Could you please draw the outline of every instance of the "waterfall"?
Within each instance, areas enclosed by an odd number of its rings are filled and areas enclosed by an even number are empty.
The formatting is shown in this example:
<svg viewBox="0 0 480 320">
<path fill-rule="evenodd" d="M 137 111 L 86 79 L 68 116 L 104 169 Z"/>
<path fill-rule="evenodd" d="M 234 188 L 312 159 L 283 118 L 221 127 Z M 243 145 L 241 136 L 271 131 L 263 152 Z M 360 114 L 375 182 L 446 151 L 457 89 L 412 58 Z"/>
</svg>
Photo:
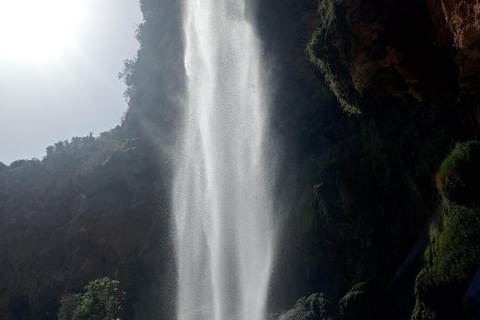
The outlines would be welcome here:
<svg viewBox="0 0 480 320">
<path fill-rule="evenodd" d="M 173 204 L 178 274 L 177 318 L 183 320 L 225 320 L 229 319 L 256 320 L 264 319 L 275 245 L 273 213 L 273 154 L 268 142 L 268 97 L 259 41 L 254 26 L 245 19 L 245 0 L 185 0 L 184 13 L 185 53 L 184 59 L 187 76 L 187 109 L 182 138 L 182 152 L 176 163 L 173 196 Z"/>
</svg>

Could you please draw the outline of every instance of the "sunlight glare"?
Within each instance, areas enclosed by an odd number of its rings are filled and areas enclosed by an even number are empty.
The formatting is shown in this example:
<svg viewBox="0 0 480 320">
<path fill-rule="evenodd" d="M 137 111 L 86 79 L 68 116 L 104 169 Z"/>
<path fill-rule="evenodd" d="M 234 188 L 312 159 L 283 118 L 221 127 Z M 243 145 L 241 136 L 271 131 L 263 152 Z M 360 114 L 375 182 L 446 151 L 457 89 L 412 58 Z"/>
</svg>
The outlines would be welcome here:
<svg viewBox="0 0 480 320">
<path fill-rule="evenodd" d="M 60 51 L 69 45 L 73 40 L 74 34 L 79 25 L 83 11 L 83 0 L 0 0 L 0 57 L 6 57 L 16 59 L 34 59 L 36 60 L 58 55 Z"/>
</svg>

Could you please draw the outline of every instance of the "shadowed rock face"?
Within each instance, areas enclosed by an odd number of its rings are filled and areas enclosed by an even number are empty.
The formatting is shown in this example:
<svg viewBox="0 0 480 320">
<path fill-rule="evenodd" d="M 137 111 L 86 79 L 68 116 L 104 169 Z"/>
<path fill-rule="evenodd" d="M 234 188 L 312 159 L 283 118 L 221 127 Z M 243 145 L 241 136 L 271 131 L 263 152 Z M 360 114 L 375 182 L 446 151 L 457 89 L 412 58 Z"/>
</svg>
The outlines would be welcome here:
<svg viewBox="0 0 480 320">
<path fill-rule="evenodd" d="M 480 126 L 479 105 L 480 99 L 480 73 L 478 67 L 480 63 L 480 6 L 478 1 L 470 0 L 444 0 L 440 1 L 427 1 L 427 5 L 429 10 L 434 27 L 435 41 L 435 46 L 448 48 L 458 71 L 458 81 L 459 87 L 462 93 L 461 100 L 465 101 L 467 108 L 471 110 L 471 115 L 473 122 L 477 128 Z"/>
<path fill-rule="evenodd" d="M 374 123 L 382 125 L 386 123 L 384 115 L 395 115 L 394 97 L 417 110 L 422 110 L 438 119 L 437 126 L 433 131 L 445 130 L 445 135 L 434 138 L 430 132 L 409 146 L 410 151 L 417 147 L 423 151 L 428 144 L 437 141 L 445 156 L 458 141 L 478 140 L 479 127 L 480 79 L 480 40 L 480 4 L 476 1 L 453 0 L 431 1 L 392 1 L 376 0 L 330 1 L 319 1 L 320 25 L 309 44 L 309 52 L 314 63 L 324 72 L 326 80 L 344 108 L 349 112 L 367 114 L 361 120 L 372 119 Z M 412 319 L 451 319 L 461 310 L 461 302 L 471 275 L 466 267 L 459 271 L 461 282 L 443 275 L 455 267 L 466 265 L 470 268 L 477 267 L 478 261 L 471 262 L 468 258 L 477 254 L 463 254 L 463 258 L 451 258 L 457 250 L 474 251 L 478 249 L 477 223 L 468 223 L 470 216 L 476 217 L 476 208 L 466 208 L 478 202 L 478 174 L 475 165 L 468 165 L 455 179 L 444 183 L 442 192 L 450 208 L 442 218 L 432 210 L 440 210 L 446 204 L 434 199 L 429 204 L 431 211 L 428 215 L 429 220 L 443 219 L 444 230 L 434 230 L 439 234 L 430 236 L 430 246 L 435 247 L 435 239 L 444 239 L 442 250 L 431 250 L 427 263 L 433 263 L 428 277 L 421 273 L 417 277 L 417 305 Z M 347 179 L 330 179 L 336 183 L 328 183 L 329 176 L 324 175 L 325 179 L 315 190 L 318 195 L 320 212 L 328 211 L 328 202 L 334 195 L 339 183 L 344 183 Z M 429 178 L 421 177 L 431 189 L 433 173 L 439 166 L 438 159 L 434 156 L 425 159 L 425 167 L 433 168 Z M 410 122 L 403 123 L 399 132 L 418 126 L 434 126 L 431 121 L 420 122 L 415 115 Z M 385 158 L 395 156 L 397 141 L 388 138 Z M 365 223 L 374 230 L 382 230 L 392 225 L 388 217 L 381 225 Z M 403 108 L 390 123 L 395 124 L 405 118 L 407 108 Z M 440 285 L 431 280 L 434 270 L 446 281 Z M 361 295 L 356 291 L 350 292 L 351 302 L 360 301 Z M 391 181 L 407 175 L 400 173 L 386 177 L 384 181 Z M 348 219 L 339 219 L 340 215 L 334 215 L 338 222 L 350 226 Z M 411 156 L 396 156 L 404 161 L 415 157 L 412 151 Z M 359 318 L 359 311 L 352 306 L 353 313 L 352 317 Z M 452 265 L 445 267 L 437 262 L 443 259 Z M 390 125 L 382 134 L 393 132 L 394 125 Z M 371 162 L 377 164 L 381 162 L 375 155 Z M 423 160 L 416 158 L 413 168 L 417 166 Z M 384 242 L 390 236 L 383 236 L 376 239 Z M 359 250 L 359 257 L 365 257 L 365 250 Z M 405 169 L 408 164 L 404 162 L 398 166 Z M 411 226 L 419 226 L 423 222 L 414 222 Z M 373 216 L 377 211 L 373 211 L 364 217 Z M 358 217 L 359 211 L 356 207 L 353 211 Z M 374 259 L 368 258 L 370 268 Z M 343 203 L 339 211 L 346 211 Z M 450 213 L 452 222 L 445 218 Z M 335 234 L 339 234 L 338 228 L 333 228 Z M 422 203 L 427 198 L 422 194 Z M 383 195 L 382 199 L 388 199 L 388 195 Z M 355 189 L 354 195 L 361 194 Z M 405 225 L 398 230 L 406 230 Z M 400 318 L 410 318 L 409 314 Z M 461 238 L 462 233 L 468 240 Z M 368 279 L 368 271 L 364 277 Z M 345 239 L 352 238 L 350 234 Z"/>
<path fill-rule="evenodd" d="M 127 294 L 126 318 L 145 319 L 173 319 L 172 308 L 164 307 L 159 301 L 171 306 L 174 295 L 173 283 L 175 279 L 169 229 L 170 158 L 166 154 L 172 145 L 176 124 L 178 94 L 182 89 L 183 64 L 181 24 L 181 1 L 141 0 L 140 4 L 144 19 L 135 36 L 141 45 L 137 57 L 126 65 L 123 76 L 128 88 L 126 94 L 129 100 L 129 108 L 120 126 L 106 133 L 105 137 L 116 136 L 107 141 L 90 136 L 85 138 L 73 138 L 66 149 L 63 143 L 47 148 L 47 155 L 43 161 L 19 160 L 9 167 L 0 164 L 0 293 L 0 319 L 56 319 L 60 297 L 65 293 L 79 293 L 89 281 L 106 276 L 119 280 Z"/>
<path fill-rule="evenodd" d="M 332 320 L 334 317 L 334 308 L 329 300 L 321 293 L 316 293 L 306 297 L 302 298 L 298 300 L 294 308 L 282 314 L 277 320 Z"/>
<path fill-rule="evenodd" d="M 346 102 L 356 106 L 363 112 L 371 110 L 375 105 L 371 100 L 384 96 L 400 96 L 413 95 L 417 100 L 436 106 L 448 106 L 454 104 L 460 89 L 475 97 L 478 97 L 479 75 L 478 67 L 480 42 L 479 14 L 480 7 L 476 1 L 451 0 L 437 1 L 373 1 L 358 0 L 354 1 L 325 1 L 330 8 L 325 9 L 324 22 L 321 32 L 317 32 L 312 50 L 315 56 L 323 66 L 325 72 L 336 76 L 331 85 Z"/>
<path fill-rule="evenodd" d="M 168 239 L 166 209 L 162 204 L 166 202 L 165 189 L 154 180 L 160 171 L 139 147 L 121 151 L 115 151 L 99 166 L 84 174 L 79 173 L 79 169 L 74 162 L 62 169 L 50 159 L 33 163 L 28 162 L 24 165 L 3 173 L 0 185 L 0 285 L 2 294 L 0 298 L 0 314 L 2 319 L 55 319 L 61 294 L 80 292 L 89 281 L 105 276 L 117 278 L 130 295 L 129 302 L 133 306 L 148 289 L 148 283 L 155 281 L 157 276 L 152 268 L 160 251 L 164 250 L 163 257 L 167 258 Z M 159 274 L 163 272 L 162 264 L 159 264 Z M 169 178 L 165 173 L 164 178 L 164 183 Z"/>
</svg>

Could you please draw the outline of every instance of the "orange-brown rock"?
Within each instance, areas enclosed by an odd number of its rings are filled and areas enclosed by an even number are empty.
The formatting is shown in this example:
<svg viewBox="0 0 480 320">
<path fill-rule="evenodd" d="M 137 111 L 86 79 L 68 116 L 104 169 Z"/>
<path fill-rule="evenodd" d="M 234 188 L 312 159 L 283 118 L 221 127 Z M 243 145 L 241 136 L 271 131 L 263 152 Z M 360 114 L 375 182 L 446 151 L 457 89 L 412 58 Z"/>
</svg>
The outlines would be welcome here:
<svg viewBox="0 0 480 320">
<path fill-rule="evenodd" d="M 430 1 L 427 2 L 431 15 L 431 19 L 435 26 L 435 30 L 438 41 L 437 45 L 450 46 L 452 53 L 452 57 L 457 65 L 459 76 L 459 86 L 466 97 L 468 97 L 468 108 L 474 111 L 471 118 L 476 119 L 476 127 L 480 128 L 479 108 L 480 110 L 480 2 L 477 0 L 454 0 Z"/>
<path fill-rule="evenodd" d="M 446 2 L 430 1 L 411 1 L 358 0 L 354 1 L 322 1 L 323 5 L 333 5 L 334 18 L 324 16 L 324 23 L 315 36 L 311 50 L 318 64 L 327 75 L 327 79 L 339 98 L 365 112 L 382 106 L 382 97 L 401 97 L 412 96 L 421 102 L 434 106 L 449 107 L 455 105 L 460 89 L 479 74 L 472 67 L 478 55 L 473 48 L 468 50 L 461 49 L 478 42 L 477 26 L 477 5 L 464 5 L 467 9 L 463 9 L 458 4 L 454 6 L 456 11 L 446 14 Z M 464 81 L 460 85 L 458 81 L 459 74 Z M 456 53 L 463 50 L 460 56 Z M 451 45 L 457 43 L 457 48 Z"/>
</svg>

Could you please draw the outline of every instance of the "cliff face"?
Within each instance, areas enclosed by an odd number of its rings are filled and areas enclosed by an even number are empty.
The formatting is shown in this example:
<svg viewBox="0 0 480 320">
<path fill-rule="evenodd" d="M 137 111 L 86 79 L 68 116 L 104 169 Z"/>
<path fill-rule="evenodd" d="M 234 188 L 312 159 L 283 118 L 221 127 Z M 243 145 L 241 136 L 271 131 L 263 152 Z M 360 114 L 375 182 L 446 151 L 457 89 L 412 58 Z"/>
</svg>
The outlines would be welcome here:
<svg viewBox="0 0 480 320">
<path fill-rule="evenodd" d="M 388 1 L 322 1 L 323 19 L 322 26 L 315 34 L 310 43 L 309 48 L 313 58 L 331 80 L 331 85 L 345 104 L 353 106 L 366 113 L 378 106 L 379 99 L 383 96 L 413 96 L 419 101 L 430 105 L 444 108 L 455 104 L 460 92 L 476 97 L 478 93 L 478 51 L 479 44 L 478 25 L 478 4 L 474 1 Z"/>
<path fill-rule="evenodd" d="M 478 100 L 480 82 L 478 68 L 480 61 L 480 4 L 476 1 L 457 1 L 452 0 L 436 2 L 431 1 L 427 2 L 435 28 L 438 44 L 449 45 L 454 45 L 454 59 L 458 66 L 460 78 L 459 79 L 460 87 L 468 92 Z"/>
<path fill-rule="evenodd" d="M 42 161 L 27 161 L 17 167 L 5 169 L 1 174 L 0 191 L 0 264 L 1 268 L 0 277 L 2 296 L 0 300 L 0 313 L 3 319 L 55 319 L 60 297 L 66 293 L 78 293 L 91 280 L 106 276 L 113 277 L 121 281 L 123 287 L 129 294 L 129 308 L 139 308 L 136 313 L 138 319 L 150 312 L 146 306 L 138 306 L 139 301 L 148 301 L 148 295 L 157 295 L 149 291 L 149 284 L 155 281 L 159 276 L 166 277 L 169 266 L 158 262 L 158 256 L 169 257 L 170 244 L 168 230 L 169 224 L 166 186 L 168 182 L 168 163 L 162 163 L 161 167 L 147 155 L 150 151 L 146 151 L 139 141 L 135 141 L 133 146 L 120 150 L 89 154 L 82 151 L 80 160 L 66 154 L 55 154 L 48 156 Z M 126 314 L 133 315 L 134 309 L 129 309 Z M 168 288 L 168 281 L 164 281 L 165 288 Z"/>
<path fill-rule="evenodd" d="M 380 286 L 375 290 L 386 298 L 387 308 L 374 307 L 375 299 L 363 298 L 363 308 L 358 309 L 349 292 L 341 301 L 351 301 L 356 311 L 356 319 L 382 317 L 405 319 L 446 319 L 475 317 L 479 306 L 464 298 L 469 284 L 480 265 L 477 211 L 477 161 L 474 141 L 464 144 L 458 142 L 478 139 L 480 94 L 479 90 L 480 8 L 478 1 L 453 0 L 449 1 L 345 1 L 323 0 L 319 2 L 319 26 L 307 45 L 311 60 L 324 74 L 327 82 L 343 109 L 359 120 L 361 130 L 370 142 L 349 140 L 339 145 L 343 151 L 330 151 L 338 159 L 370 159 L 371 163 L 358 165 L 358 169 L 349 168 L 342 160 L 328 160 L 331 164 L 319 163 L 319 183 L 315 190 L 320 221 L 331 226 L 326 228 L 328 235 L 321 241 L 332 241 L 337 250 L 344 250 L 352 266 L 341 273 L 351 275 L 342 279 L 353 284 L 367 280 Z M 346 320 L 351 312 L 344 302 L 341 312 Z M 371 270 L 359 272 L 360 260 Z M 333 255 L 332 265 L 341 265 L 341 259 Z M 319 241 L 319 254 L 329 249 Z M 374 191 L 369 196 L 355 187 Z M 393 204 L 389 209 L 377 197 Z M 388 254 L 393 264 L 382 262 Z M 403 245 L 407 243 L 413 248 L 409 253 Z M 416 293 L 416 301 L 406 298 Z M 422 229 L 431 233 L 424 238 Z M 441 161 L 453 148 L 452 152 L 445 160 Z M 358 231 L 354 225 L 364 225 Z M 403 255 L 404 262 L 395 259 Z M 402 217 L 396 213 L 400 206 Z M 371 208 L 370 213 L 364 212 L 365 208 Z M 369 172 L 364 176 L 356 172 Z M 436 175 L 437 189 L 433 183 Z M 399 242 L 389 242 L 396 237 Z"/>
<path fill-rule="evenodd" d="M 125 62 L 125 68 L 120 74 L 127 85 L 125 96 L 129 103 L 129 108 L 120 126 L 102 134 L 96 140 L 92 135 L 82 138 L 75 137 L 70 141 L 61 142 L 47 148 L 47 156 L 42 160 L 18 160 L 8 167 L 0 163 L 0 293 L 0 319 L 56 319 L 61 296 L 68 293 L 80 293 L 89 281 L 107 276 L 119 280 L 127 295 L 126 319 L 173 318 L 174 276 L 169 208 L 172 155 L 179 115 L 184 72 L 182 54 L 181 5 L 178 1 L 142 0 L 140 4 L 144 18 L 135 35 L 141 46 L 136 58 Z"/>
</svg>

